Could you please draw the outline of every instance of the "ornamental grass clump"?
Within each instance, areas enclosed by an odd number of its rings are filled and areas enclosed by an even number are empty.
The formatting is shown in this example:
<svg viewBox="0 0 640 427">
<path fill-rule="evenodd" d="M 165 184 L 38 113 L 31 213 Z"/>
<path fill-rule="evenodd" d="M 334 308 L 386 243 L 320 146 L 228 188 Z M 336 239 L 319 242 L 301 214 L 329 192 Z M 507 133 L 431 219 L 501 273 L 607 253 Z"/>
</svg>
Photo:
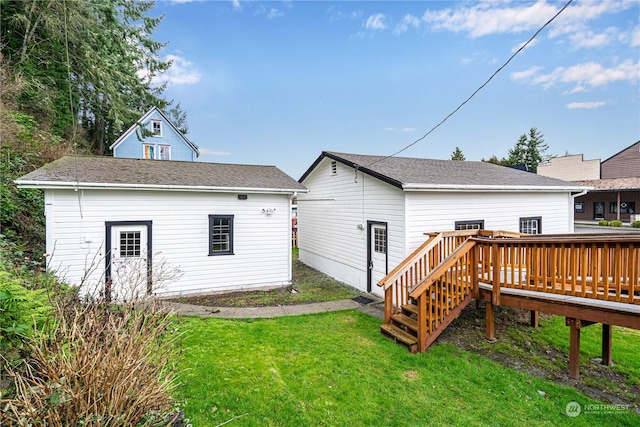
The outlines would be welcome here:
<svg viewBox="0 0 640 427">
<path fill-rule="evenodd" d="M 38 333 L 28 341 L 30 355 L 26 361 L 26 368 L 12 373 L 15 384 L 15 395 L 0 408 L 10 425 L 25 426 L 150 426 L 169 425 L 174 403 L 170 395 L 176 385 L 174 338 L 169 332 L 170 314 L 150 309 L 140 309 L 134 305 L 114 306 L 96 303 L 75 305 L 59 315 L 54 326 L 46 333 Z"/>
</svg>

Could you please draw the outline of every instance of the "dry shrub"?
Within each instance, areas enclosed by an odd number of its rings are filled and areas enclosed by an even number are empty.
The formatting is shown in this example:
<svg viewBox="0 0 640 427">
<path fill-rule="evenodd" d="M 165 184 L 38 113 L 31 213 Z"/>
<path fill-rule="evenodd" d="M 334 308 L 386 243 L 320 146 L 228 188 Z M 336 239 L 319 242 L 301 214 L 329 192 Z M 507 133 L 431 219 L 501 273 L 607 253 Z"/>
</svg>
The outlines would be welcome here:
<svg viewBox="0 0 640 427">
<path fill-rule="evenodd" d="M 96 303 L 81 306 L 77 305 L 58 316 L 58 322 L 48 334 L 38 334 L 29 344 L 31 354 L 24 372 L 13 372 L 16 388 L 15 396 L 3 409 L 10 425 L 29 426 L 148 426 L 171 425 L 170 414 L 174 406 L 170 393 L 176 385 L 175 356 L 175 340 L 168 329 L 171 323 L 170 314 L 147 308 L 143 310 L 131 305 L 114 307 Z"/>
</svg>

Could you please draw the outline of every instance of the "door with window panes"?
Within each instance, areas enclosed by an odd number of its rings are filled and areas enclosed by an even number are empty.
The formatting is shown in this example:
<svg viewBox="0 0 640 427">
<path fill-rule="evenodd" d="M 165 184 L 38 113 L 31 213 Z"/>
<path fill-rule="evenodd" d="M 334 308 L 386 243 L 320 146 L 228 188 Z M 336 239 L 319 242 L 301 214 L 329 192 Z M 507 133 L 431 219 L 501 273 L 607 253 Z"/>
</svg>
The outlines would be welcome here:
<svg viewBox="0 0 640 427">
<path fill-rule="evenodd" d="M 144 297 L 147 292 L 148 278 L 147 224 L 134 224 L 132 225 L 111 225 L 110 273 L 111 283 L 111 298 L 115 300 L 129 300 Z"/>
<path fill-rule="evenodd" d="M 383 223 L 370 223 L 369 228 L 369 249 L 370 253 L 368 291 L 371 292 L 372 288 L 377 287 L 377 283 L 387 275 L 387 225 Z"/>
</svg>

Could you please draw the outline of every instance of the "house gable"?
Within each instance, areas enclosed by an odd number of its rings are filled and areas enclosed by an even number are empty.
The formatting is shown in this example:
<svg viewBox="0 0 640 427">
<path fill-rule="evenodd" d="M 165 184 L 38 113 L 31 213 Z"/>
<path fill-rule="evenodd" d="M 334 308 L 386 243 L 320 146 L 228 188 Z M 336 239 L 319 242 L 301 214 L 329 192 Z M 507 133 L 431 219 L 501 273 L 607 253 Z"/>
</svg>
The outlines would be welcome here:
<svg viewBox="0 0 640 427">
<path fill-rule="evenodd" d="M 199 154 L 198 147 L 185 137 L 159 108 L 153 107 L 113 143 L 110 147 L 114 157 L 125 158 L 141 158 L 159 160 L 172 160 L 195 161 Z"/>
</svg>

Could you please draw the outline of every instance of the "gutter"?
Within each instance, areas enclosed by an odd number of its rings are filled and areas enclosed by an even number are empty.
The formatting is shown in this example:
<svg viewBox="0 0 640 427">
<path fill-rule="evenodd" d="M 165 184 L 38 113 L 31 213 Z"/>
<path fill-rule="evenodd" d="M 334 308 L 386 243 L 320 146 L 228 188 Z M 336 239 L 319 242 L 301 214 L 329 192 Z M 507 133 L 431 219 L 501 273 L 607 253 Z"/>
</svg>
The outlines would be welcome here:
<svg viewBox="0 0 640 427">
<path fill-rule="evenodd" d="M 468 185 L 446 184 L 410 184 L 403 184 L 401 188 L 405 191 L 450 191 L 454 190 L 459 191 L 480 192 L 493 191 L 503 192 L 524 191 L 550 191 L 555 192 L 580 191 L 585 193 L 592 187 L 587 187 L 577 186 L 573 187 L 555 186 L 526 186 L 492 185 Z"/>
<path fill-rule="evenodd" d="M 20 188 L 55 189 L 80 190 L 99 189 L 122 190 L 140 190 L 163 191 L 171 190 L 174 191 L 180 191 L 234 193 L 281 193 L 285 194 L 308 193 L 309 189 L 291 189 L 269 188 L 243 187 L 227 187 L 205 186 L 173 185 L 139 184 L 103 183 L 87 183 L 65 182 L 31 181 L 15 180 L 15 184 Z"/>
</svg>

